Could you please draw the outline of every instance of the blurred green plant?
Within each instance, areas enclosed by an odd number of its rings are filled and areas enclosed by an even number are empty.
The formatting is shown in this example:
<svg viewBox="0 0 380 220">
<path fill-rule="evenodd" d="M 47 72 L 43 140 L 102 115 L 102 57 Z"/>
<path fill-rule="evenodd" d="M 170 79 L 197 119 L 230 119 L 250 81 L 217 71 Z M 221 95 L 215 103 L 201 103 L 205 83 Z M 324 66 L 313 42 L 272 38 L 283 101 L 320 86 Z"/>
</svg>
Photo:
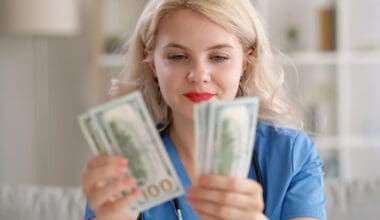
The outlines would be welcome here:
<svg viewBox="0 0 380 220">
<path fill-rule="evenodd" d="M 104 49 L 105 53 L 120 53 L 122 50 L 123 43 L 120 37 L 116 35 L 109 35 L 105 40 Z"/>
<path fill-rule="evenodd" d="M 294 26 L 289 26 L 287 30 L 287 41 L 288 45 L 287 48 L 288 52 L 294 51 L 298 49 L 298 45 L 299 37 L 298 29 Z"/>
</svg>

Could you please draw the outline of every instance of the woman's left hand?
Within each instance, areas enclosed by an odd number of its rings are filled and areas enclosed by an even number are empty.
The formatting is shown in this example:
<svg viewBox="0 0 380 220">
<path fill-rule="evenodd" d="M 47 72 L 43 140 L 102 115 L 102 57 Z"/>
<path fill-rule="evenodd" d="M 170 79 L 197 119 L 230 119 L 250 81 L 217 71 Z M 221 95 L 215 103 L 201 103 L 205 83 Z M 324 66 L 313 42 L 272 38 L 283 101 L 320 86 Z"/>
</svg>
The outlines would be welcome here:
<svg viewBox="0 0 380 220">
<path fill-rule="evenodd" d="M 264 211 L 263 191 L 260 184 L 253 180 L 237 177 L 225 176 L 207 175 L 199 178 L 198 184 L 195 185 L 188 190 L 189 197 L 188 202 L 190 203 L 202 220 L 222 219 L 257 220 L 267 219 L 262 212 Z"/>
</svg>

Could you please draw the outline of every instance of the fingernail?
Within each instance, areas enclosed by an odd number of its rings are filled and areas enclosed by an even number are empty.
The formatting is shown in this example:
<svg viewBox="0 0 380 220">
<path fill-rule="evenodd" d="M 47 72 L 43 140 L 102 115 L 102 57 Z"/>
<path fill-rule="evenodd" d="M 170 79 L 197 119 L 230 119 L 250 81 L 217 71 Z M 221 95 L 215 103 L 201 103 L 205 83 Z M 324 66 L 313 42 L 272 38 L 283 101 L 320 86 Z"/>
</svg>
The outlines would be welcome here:
<svg viewBox="0 0 380 220">
<path fill-rule="evenodd" d="M 119 167 L 117 171 L 119 174 L 125 174 L 127 170 L 125 166 L 121 167 Z"/>
<path fill-rule="evenodd" d="M 132 186 L 136 186 L 137 182 L 138 181 L 134 178 L 131 178 L 131 184 Z"/>
<path fill-rule="evenodd" d="M 119 160 L 119 164 L 122 165 L 126 165 L 127 163 L 127 159 L 125 158 L 120 158 Z"/>
<path fill-rule="evenodd" d="M 100 181 L 102 182 L 97 182 L 96 185 L 96 187 L 100 188 L 106 185 L 104 181 Z"/>
<path fill-rule="evenodd" d="M 133 178 L 127 177 L 127 178 L 123 180 L 123 183 L 128 186 L 132 186 L 131 187 L 136 185 L 136 180 Z"/>
<path fill-rule="evenodd" d="M 140 189 L 138 188 L 133 188 L 132 192 L 134 196 L 137 196 L 141 194 L 142 193 Z"/>
</svg>

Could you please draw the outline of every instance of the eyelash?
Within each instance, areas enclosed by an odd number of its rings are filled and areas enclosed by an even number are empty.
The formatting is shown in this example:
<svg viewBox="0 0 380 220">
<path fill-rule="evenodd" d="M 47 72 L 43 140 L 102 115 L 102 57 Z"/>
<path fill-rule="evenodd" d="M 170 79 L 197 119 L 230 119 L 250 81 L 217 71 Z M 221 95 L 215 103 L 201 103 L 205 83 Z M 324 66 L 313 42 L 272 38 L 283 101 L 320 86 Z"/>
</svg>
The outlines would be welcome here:
<svg viewBox="0 0 380 220">
<path fill-rule="evenodd" d="M 230 57 L 222 56 L 218 55 L 220 56 L 212 56 L 211 59 L 216 62 L 220 63 L 228 60 L 229 58 Z"/>
<path fill-rule="evenodd" d="M 221 63 L 230 59 L 228 58 L 230 57 L 217 55 L 215 56 L 211 56 L 210 59 L 211 60 L 218 63 Z M 188 58 L 186 55 L 169 55 L 168 58 L 169 60 L 176 61 L 180 61 L 184 60 Z"/>
<path fill-rule="evenodd" d="M 187 58 L 187 56 L 183 55 L 170 55 L 169 54 L 168 59 L 174 61 L 178 61 L 183 60 Z"/>
</svg>

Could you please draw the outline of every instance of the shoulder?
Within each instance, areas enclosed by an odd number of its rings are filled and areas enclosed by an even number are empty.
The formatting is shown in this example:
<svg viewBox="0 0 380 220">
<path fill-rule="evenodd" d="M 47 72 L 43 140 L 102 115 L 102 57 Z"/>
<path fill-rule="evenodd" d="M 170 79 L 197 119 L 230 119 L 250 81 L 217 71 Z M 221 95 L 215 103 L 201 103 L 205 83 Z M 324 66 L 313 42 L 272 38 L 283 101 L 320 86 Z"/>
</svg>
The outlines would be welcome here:
<svg viewBox="0 0 380 220">
<path fill-rule="evenodd" d="M 323 173 L 321 169 L 322 163 L 317 152 L 313 141 L 304 131 L 295 129 L 279 127 L 259 121 L 257 127 L 255 145 L 255 150 L 258 156 L 259 163 L 262 171 L 266 196 L 266 213 L 272 219 L 289 219 L 298 216 L 315 216 L 319 219 L 324 219 L 324 205 L 325 201 L 322 182 Z"/>
<path fill-rule="evenodd" d="M 256 136 L 257 138 L 263 140 L 275 142 L 281 141 L 290 144 L 301 141 L 308 142 L 312 142 L 312 140 L 304 131 L 296 129 L 290 128 L 280 127 L 264 122 L 260 121 L 257 123 Z"/>
<path fill-rule="evenodd" d="M 280 127 L 267 123 L 260 121 L 257 125 L 255 146 L 256 150 L 262 154 L 264 158 L 271 159 L 275 158 L 282 161 L 287 160 L 290 162 L 292 171 L 295 171 L 296 167 L 302 166 L 304 159 L 317 154 L 313 140 L 308 136 L 306 132 L 296 129 Z"/>
</svg>

